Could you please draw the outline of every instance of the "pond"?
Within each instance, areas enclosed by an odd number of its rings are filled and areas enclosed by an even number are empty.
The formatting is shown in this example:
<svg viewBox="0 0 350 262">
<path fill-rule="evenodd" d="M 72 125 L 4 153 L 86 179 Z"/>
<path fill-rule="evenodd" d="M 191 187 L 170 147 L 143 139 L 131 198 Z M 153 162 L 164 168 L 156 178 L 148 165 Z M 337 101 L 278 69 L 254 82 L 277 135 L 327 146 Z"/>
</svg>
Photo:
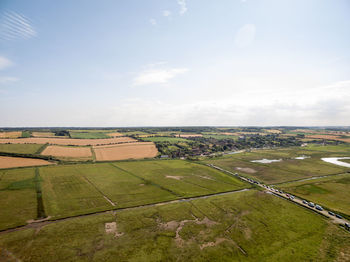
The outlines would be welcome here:
<svg viewBox="0 0 350 262">
<path fill-rule="evenodd" d="M 340 161 L 340 160 L 345 159 L 350 159 L 350 157 L 329 157 L 325 158 L 321 158 L 323 161 L 334 164 L 345 167 L 349 167 L 350 169 L 350 163 L 348 163 Z"/>
</svg>

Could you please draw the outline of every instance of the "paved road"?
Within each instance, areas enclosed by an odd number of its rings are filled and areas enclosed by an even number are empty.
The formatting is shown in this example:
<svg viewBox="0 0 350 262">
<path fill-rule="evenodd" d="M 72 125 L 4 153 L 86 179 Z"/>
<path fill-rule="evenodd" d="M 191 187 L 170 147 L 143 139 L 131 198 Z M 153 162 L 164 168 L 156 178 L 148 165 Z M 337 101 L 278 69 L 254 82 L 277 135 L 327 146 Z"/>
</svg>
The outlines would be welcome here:
<svg viewBox="0 0 350 262">
<path fill-rule="evenodd" d="M 241 176 L 236 173 L 231 172 L 220 167 L 210 164 L 207 165 L 221 171 L 228 173 L 237 177 L 251 184 L 253 184 L 261 187 L 265 189 L 265 191 L 269 192 L 274 195 L 293 202 L 311 210 L 318 213 L 323 215 L 331 219 L 334 223 L 344 225 L 346 223 L 350 224 L 350 222 L 343 218 L 341 219 L 331 215 L 327 212 L 329 211 L 325 209 L 321 211 L 311 207 L 307 204 L 304 204 L 302 199 L 293 196 L 293 198 L 290 197 L 290 194 L 284 192 L 280 194 L 280 191 L 272 187 L 259 183 L 257 184 L 253 182 L 249 179 L 245 177 Z"/>
</svg>

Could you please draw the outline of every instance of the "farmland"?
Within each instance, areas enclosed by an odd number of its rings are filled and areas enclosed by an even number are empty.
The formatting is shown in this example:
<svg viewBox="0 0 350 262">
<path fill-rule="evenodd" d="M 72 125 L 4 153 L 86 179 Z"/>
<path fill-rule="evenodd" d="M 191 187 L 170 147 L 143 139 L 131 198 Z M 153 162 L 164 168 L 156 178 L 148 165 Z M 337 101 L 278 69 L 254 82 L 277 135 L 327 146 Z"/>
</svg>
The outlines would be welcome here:
<svg viewBox="0 0 350 262">
<path fill-rule="evenodd" d="M 117 160 L 134 159 L 151 158 L 156 156 L 158 152 L 154 144 L 150 142 L 138 142 L 134 143 L 129 143 L 113 145 L 99 146 L 94 146 L 93 149 L 95 153 L 97 161 L 108 161 Z"/>
<path fill-rule="evenodd" d="M 55 137 L 55 133 L 51 132 L 33 132 L 30 134 L 34 137 Z"/>
<path fill-rule="evenodd" d="M 71 131 L 70 134 L 71 138 L 82 139 L 98 139 L 109 138 L 109 137 L 106 133 L 102 132 L 75 132 Z"/>
<path fill-rule="evenodd" d="M 17 138 L 22 136 L 22 131 L 13 131 L 11 132 L 0 132 L 0 139 L 5 138 Z"/>
<path fill-rule="evenodd" d="M 35 166 L 48 165 L 52 164 L 52 163 L 45 160 L 31 158 L 11 157 L 4 156 L 0 156 L 0 169 L 3 168 L 11 168 L 18 167 Z"/>
<path fill-rule="evenodd" d="M 44 155 L 57 157 L 62 158 L 86 159 L 91 159 L 92 157 L 91 147 L 78 147 L 58 146 L 47 146 L 41 154 Z"/>
<path fill-rule="evenodd" d="M 350 218 L 349 168 L 321 161 L 323 157 L 350 157 L 350 145 L 337 142 L 315 142 L 299 146 L 288 146 L 302 143 L 295 136 L 282 129 L 208 128 L 176 128 L 74 129 L 52 129 L 53 137 L 34 137 L 37 132 L 46 133 L 51 129 L 28 130 L 32 137 L 26 138 L 0 139 L 0 189 L 0 205 L 5 212 L 0 212 L 0 261 L 11 261 L 15 258 L 21 261 L 36 261 L 44 256 L 47 261 L 216 261 L 286 261 L 347 261 L 350 257 L 350 238 L 343 225 L 336 225 L 330 220 L 295 204 L 267 193 L 263 189 L 238 178 L 234 173 L 266 183 L 296 196 L 319 204 L 345 217 Z M 270 145 L 277 144 L 280 148 L 256 149 L 252 147 L 266 144 Z M 219 171 L 207 164 L 213 164 L 233 173 Z M 285 134 L 293 138 L 281 139 Z M 251 162 L 264 159 L 263 163 Z M 17 142 L 8 145 L 5 141 Z M 98 138 L 101 134 L 109 138 Z M 191 135 L 185 138 L 178 135 Z M 132 137 L 120 136 L 127 134 Z"/>
<path fill-rule="evenodd" d="M 135 141 L 135 139 L 128 137 L 106 138 L 108 139 L 79 139 L 57 138 L 38 138 L 32 137 L 30 138 L 7 139 L 0 139 L 0 144 L 5 144 L 9 143 L 18 144 L 44 144 L 46 143 L 60 145 L 75 145 L 79 146 L 94 145 L 113 144 L 131 142 Z"/>
<path fill-rule="evenodd" d="M 0 230 L 25 224 L 27 220 L 35 219 L 37 215 L 37 202 L 34 179 L 34 168 L 25 168 L 27 169 L 0 170 L 0 204 L 2 211 L 0 214 Z"/>
<path fill-rule="evenodd" d="M 0 144 L 0 152 L 13 153 L 31 154 L 35 154 L 38 150 L 42 148 L 44 146 L 41 144 Z"/>
<path fill-rule="evenodd" d="M 248 261 L 261 261 L 261 257 L 266 261 L 344 261 L 350 256 L 348 247 L 350 243 L 348 233 L 327 222 L 324 218 L 302 208 L 267 194 L 253 191 L 239 193 L 159 206 L 141 208 L 59 221 L 37 229 L 31 228 L 0 235 L 0 246 L 23 261 L 34 261 L 38 257 L 45 257 L 46 261 L 135 261 L 215 261 L 219 258 L 223 261 L 241 260 Z"/>
<path fill-rule="evenodd" d="M 188 140 L 184 138 L 178 137 L 165 137 L 159 136 L 156 136 L 152 137 L 148 137 L 142 138 L 143 141 L 160 142 L 167 142 L 172 143 L 183 142 L 187 142 Z"/>
</svg>

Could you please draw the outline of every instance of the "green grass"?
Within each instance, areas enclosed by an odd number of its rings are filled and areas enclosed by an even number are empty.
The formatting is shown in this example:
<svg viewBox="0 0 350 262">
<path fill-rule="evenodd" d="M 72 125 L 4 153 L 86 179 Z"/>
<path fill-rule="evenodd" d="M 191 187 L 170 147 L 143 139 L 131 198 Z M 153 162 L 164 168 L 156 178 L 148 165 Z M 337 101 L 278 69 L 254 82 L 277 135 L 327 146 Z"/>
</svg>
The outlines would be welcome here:
<svg viewBox="0 0 350 262">
<path fill-rule="evenodd" d="M 233 172 L 243 173 L 246 175 L 263 182 L 272 184 L 302 179 L 309 177 L 327 175 L 347 172 L 348 168 L 343 167 L 328 163 L 321 160 L 322 157 L 339 155 L 344 156 L 350 155 L 350 153 L 343 153 L 339 154 L 337 150 L 344 150 L 344 148 L 339 149 L 335 148 L 331 148 L 331 150 L 323 152 L 316 150 L 306 149 L 295 147 L 295 148 L 268 150 L 260 150 L 253 152 L 243 153 L 226 156 L 219 158 L 205 160 L 202 162 L 216 165 Z M 262 158 L 273 159 L 281 159 L 284 161 L 267 164 L 255 163 L 250 161 L 255 160 L 264 159 Z M 311 157 L 306 159 L 300 160 L 295 159 L 295 157 L 305 155 Z M 248 173 L 238 169 L 241 168 L 251 168 L 253 172 Z"/>
<path fill-rule="evenodd" d="M 37 212 L 37 204 L 34 177 L 35 173 L 33 168 L 25 168 L 23 169 L 17 169 L 0 171 L 0 205 L 1 209 L 0 216 L 0 230 L 25 224 L 27 220 L 36 218 Z"/>
<path fill-rule="evenodd" d="M 276 197 L 256 191 L 251 191 L 192 201 L 138 209 L 122 211 L 115 214 L 104 214 L 72 219 L 47 225 L 39 231 L 35 229 L 28 229 L 0 235 L 0 248 L 5 249 L 22 261 L 37 261 L 43 258 L 48 262 L 55 261 L 334 261 L 338 259 L 345 261 L 350 255 L 349 249 L 350 241 L 349 234 L 334 225 L 327 223 L 324 218 L 314 213 Z M 105 223 L 117 222 L 117 232 L 123 234 L 118 237 L 105 233 Z M 173 220 L 173 228 L 166 228 L 162 225 Z M 203 248 L 203 245 L 216 242 L 216 245 Z M 212 221 L 206 224 L 195 221 Z M 176 230 L 180 235 L 176 241 Z M 180 221 L 184 227 L 179 228 Z"/>
<path fill-rule="evenodd" d="M 22 133 L 21 137 L 26 138 L 31 137 L 31 132 L 29 131 L 22 131 Z"/>
<path fill-rule="evenodd" d="M 73 165 L 71 166 L 66 166 L 48 167 L 40 168 L 40 175 L 42 180 L 41 185 L 45 210 L 47 215 L 56 218 L 70 216 L 109 209 L 112 207 L 103 197 L 101 193 L 83 177 L 77 168 Z"/>
<path fill-rule="evenodd" d="M 134 206 L 170 200 L 177 198 L 175 195 L 154 185 L 147 183 L 141 179 L 129 174 L 110 164 L 95 164 L 93 165 L 80 165 L 77 167 L 72 167 L 91 182 L 110 199 L 115 203 L 117 208 Z"/>
<path fill-rule="evenodd" d="M 34 154 L 44 145 L 40 144 L 0 144 L 0 152 L 11 153 Z"/>
<path fill-rule="evenodd" d="M 285 191 L 296 195 L 300 197 L 327 207 L 335 211 L 340 212 L 349 216 L 350 218 L 350 174 L 341 174 L 343 175 L 331 176 L 329 177 L 310 180 L 283 184 L 277 186 Z"/>
<path fill-rule="evenodd" d="M 179 196 L 183 197 L 187 197 L 206 194 L 212 194 L 218 192 L 241 189 L 248 186 L 248 185 L 234 177 L 230 177 L 230 176 L 211 168 L 201 165 L 179 160 L 162 160 L 160 161 L 150 161 L 128 162 L 120 162 L 114 164 L 117 166 L 128 172 L 167 189 Z"/>
<path fill-rule="evenodd" d="M 110 138 L 110 136 L 106 135 L 106 132 L 76 132 L 70 131 L 70 134 L 71 138 L 84 139 L 95 139 Z"/>
<path fill-rule="evenodd" d="M 172 143 L 183 142 L 187 142 L 188 140 L 184 138 L 174 137 L 147 137 L 145 138 L 140 138 L 144 141 L 159 142 L 168 142 Z"/>
</svg>

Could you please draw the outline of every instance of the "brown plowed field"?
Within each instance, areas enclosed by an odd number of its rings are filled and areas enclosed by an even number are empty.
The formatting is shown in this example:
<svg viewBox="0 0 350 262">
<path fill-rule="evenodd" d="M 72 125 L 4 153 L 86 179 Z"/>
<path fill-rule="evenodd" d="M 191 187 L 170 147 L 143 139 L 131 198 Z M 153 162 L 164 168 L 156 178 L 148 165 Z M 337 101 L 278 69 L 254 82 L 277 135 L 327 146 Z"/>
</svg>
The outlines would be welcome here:
<svg viewBox="0 0 350 262">
<path fill-rule="evenodd" d="M 118 137 L 123 136 L 123 134 L 116 132 L 112 132 L 114 133 L 108 133 L 107 135 L 111 137 Z"/>
<path fill-rule="evenodd" d="M 55 146 L 49 146 L 45 148 L 45 150 L 40 154 L 45 155 L 49 155 L 57 157 L 61 157 L 78 158 L 88 158 L 92 156 L 92 153 L 90 147 L 75 147 Z"/>
<path fill-rule="evenodd" d="M 112 146 L 113 145 L 103 146 L 94 146 L 93 148 L 96 156 L 96 160 L 99 161 L 126 160 L 124 159 L 134 159 L 151 158 L 156 156 L 158 152 L 156 147 L 155 147 L 154 143 L 150 142 L 138 142 L 136 143 L 130 143 L 120 144 Z"/>
<path fill-rule="evenodd" d="M 36 144 L 45 144 L 45 143 L 61 145 L 75 145 L 79 146 L 90 145 L 95 145 L 114 144 L 131 142 L 136 141 L 135 139 L 128 137 L 109 138 L 107 139 L 79 139 L 57 138 L 38 138 L 32 137 L 30 138 L 8 139 L 0 139 L 0 143 L 12 143 L 23 144 L 27 143 Z"/>
<path fill-rule="evenodd" d="M 0 138 L 17 138 L 21 136 L 22 134 L 22 132 L 20 131 L 13 131 L 9 132 L 0 132 Z"/>
<path fill-rule="evenodd" d="M 10 168 L 17 167 L 34 166 L 47 165 L 54 164 L 45 160 L 29 158 L 11 157 L 4 156 L 0 156 L 0 168 Z"/>
</svg>

